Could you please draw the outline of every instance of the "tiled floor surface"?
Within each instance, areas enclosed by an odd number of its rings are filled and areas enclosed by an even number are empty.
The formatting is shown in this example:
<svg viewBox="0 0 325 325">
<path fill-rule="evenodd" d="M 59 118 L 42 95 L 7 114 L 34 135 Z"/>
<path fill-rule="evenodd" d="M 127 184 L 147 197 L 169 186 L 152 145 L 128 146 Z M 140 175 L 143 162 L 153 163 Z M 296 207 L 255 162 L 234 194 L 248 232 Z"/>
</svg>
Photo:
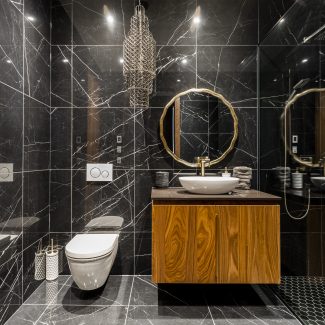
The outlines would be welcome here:
<svg viewBox="0 0 325 325">
<path fill-rule="evenodd" d="M 294 312 L 306 325 L 325 325 L 325 277 L 303 276 L 282 276 L 282 282 L 280 286 L 276 287 L 275 292 Z"/>
<path fill-rule="evenodd" d="M 233 324 L 237 325 L 252 324 L 301 324 L 293 315 L 269 289 L 257 286 L 219 285 L 168 285 L 158 286 L 152 283 L 150 276 L 110 276 L 105 286 L 93 292 L 86 292 L 78 289 L 70 276 L 60 276 L 58 280 L 53 282 L 43 282 L 38 288 L 7 322 L 8 325 L 31 324 L 113 324 L 137 324 L 152 325 L 179 324 L 194 325 Z"/>
</svg>

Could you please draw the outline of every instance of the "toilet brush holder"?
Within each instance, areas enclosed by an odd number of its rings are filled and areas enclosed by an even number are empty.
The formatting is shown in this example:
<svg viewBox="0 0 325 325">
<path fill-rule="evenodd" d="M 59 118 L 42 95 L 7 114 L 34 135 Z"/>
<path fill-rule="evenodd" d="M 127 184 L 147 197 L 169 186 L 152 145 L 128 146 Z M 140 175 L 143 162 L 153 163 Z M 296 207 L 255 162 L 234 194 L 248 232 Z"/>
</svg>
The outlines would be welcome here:
<svg viewBox="0 0 325 325">
<path fill-rule="evenodd" d="M 63 272 L 64 258 L 64 246 L 60 245 L 55 245 L 53 249 L 58 251 L 58 272 L 59 274 Z"/>
<path fill-rule="evenodd" d="M 52 281 L 47 281 L 46 284 L 46 303 L 49 304 L 57 304 L 57 296 L 59 289 L 58 280 L 54 280 Z"/>
<path fill-rule="evenodd" d="M 58 278 L 58 267 L 59 257 L 58 250 L 55 250 L 54 247 L 53 242 L 53 238 L 51 241 L 51 245 L 48 249 L 46 253 L 46 280 L 50 281 L 54 280 Z"/>
<path fill-rule="evenodd" d="M 40 280 L 44 280 L 46 275 L 46 255 L 44 250 L 42 250 L 35 253 L 35 258 L 34 262 L 35 268 L 34 279 L 39 281 Z"/>
</svg>

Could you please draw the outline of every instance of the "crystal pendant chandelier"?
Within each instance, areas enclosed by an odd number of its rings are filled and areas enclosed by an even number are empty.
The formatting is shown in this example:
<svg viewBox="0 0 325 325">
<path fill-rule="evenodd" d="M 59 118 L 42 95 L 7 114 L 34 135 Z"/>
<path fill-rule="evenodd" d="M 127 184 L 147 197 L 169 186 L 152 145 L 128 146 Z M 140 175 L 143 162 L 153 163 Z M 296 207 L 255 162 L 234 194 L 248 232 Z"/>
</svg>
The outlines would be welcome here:
<svg viewBox="0 0 325 325">
<path fill-rule="evenodd" d="M 135 14 L 132 16 L 131 21 L 130 30 L 123 44 L 123 72 L 130 98 L 130 106 L 144 108 L 149 107 L 149 96 L 152 92 L 153 88 L 153 79 L 155 78 L 156 70 L 156 43 L 149 29 L 149 23 L 148 18 L 145 14 L 145 10 L 143 6 L 139 4 L 135 9 Z"/>
</svg>

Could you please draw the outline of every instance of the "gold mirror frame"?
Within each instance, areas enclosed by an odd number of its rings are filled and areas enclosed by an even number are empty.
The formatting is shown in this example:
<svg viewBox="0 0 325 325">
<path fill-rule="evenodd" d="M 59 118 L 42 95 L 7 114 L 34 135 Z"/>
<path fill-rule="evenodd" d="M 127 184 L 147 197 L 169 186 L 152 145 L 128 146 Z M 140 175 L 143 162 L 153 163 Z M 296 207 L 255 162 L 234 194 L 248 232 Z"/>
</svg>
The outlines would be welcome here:
<svg viewBox="0 0 325 325">
<path fill-rule="evenodd" d="M 291 100 L 287 102 L 285 106 L 284 111 L 281 116 L 282 121 L 283 125 L 282 128 L 284 131 L 284 141 L 288 151 L 295 161 L 304 166 L 311 167 L 321 167 L 319 163 L 315 164 L 311 162 L 305 161 L 301 159 L 295 154 L 292 151 L 290 146 L 288 145 L 287 134 L 286 130 L 287 130 L 286 120 L 287 114 L 292 105 L 300 98 L 308 94 L 313 92 L 317 93 L 324 92 L 325 88 L 311 88 L 295 95 Z"/>
<path fill-rule="evenodd" d="M 223 153 L 219 158 L 210 161 L 210 166 L 214 165 L 222 161 L 233 149 L 237 140 L 238 136 L 238 119 L 234 109 L 230 102 L 226 100 L 224 96 L 209 89 L 201 88 L 195 89 L 197 88 L 193 88 L 182 92 L 173 97 L 167 104 L 164 109 L 160 119 L 160 137 L 164 146 L 165 150 L 172 156 L 174 160 L 189 167 L 197 167 L 197 163 L 192 163 L 178 157 L 169 147 L 165 138 L 164 133 L 163 124 L 164 126 L 164 120 L 168 110 L 178 98 L 192 92 L 201 93 L 206 93 L 211 95 L 220 99 L 223 103 L 229 110 L 233 119 L 234 134 L 229 146 Z"/>
</svg>

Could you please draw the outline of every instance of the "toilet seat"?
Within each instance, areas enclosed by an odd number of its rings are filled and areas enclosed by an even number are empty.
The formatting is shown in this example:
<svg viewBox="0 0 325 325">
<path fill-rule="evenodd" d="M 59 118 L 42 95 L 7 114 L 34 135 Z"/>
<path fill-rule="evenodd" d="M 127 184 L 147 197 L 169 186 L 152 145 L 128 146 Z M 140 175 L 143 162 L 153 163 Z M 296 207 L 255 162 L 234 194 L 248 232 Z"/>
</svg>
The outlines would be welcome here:
<svg viewBox="0 0 325 325">
<path fill-rule="evenodd" d="M 66 245 L 65 250 L 67 257 L 70 257 L 74 259 L 87 259 L 96 258 L 101 256 L 108 255 L 112 252 L 114 248 L 118 243 L 119 234 L 78 234 Z"/>
</svg>

